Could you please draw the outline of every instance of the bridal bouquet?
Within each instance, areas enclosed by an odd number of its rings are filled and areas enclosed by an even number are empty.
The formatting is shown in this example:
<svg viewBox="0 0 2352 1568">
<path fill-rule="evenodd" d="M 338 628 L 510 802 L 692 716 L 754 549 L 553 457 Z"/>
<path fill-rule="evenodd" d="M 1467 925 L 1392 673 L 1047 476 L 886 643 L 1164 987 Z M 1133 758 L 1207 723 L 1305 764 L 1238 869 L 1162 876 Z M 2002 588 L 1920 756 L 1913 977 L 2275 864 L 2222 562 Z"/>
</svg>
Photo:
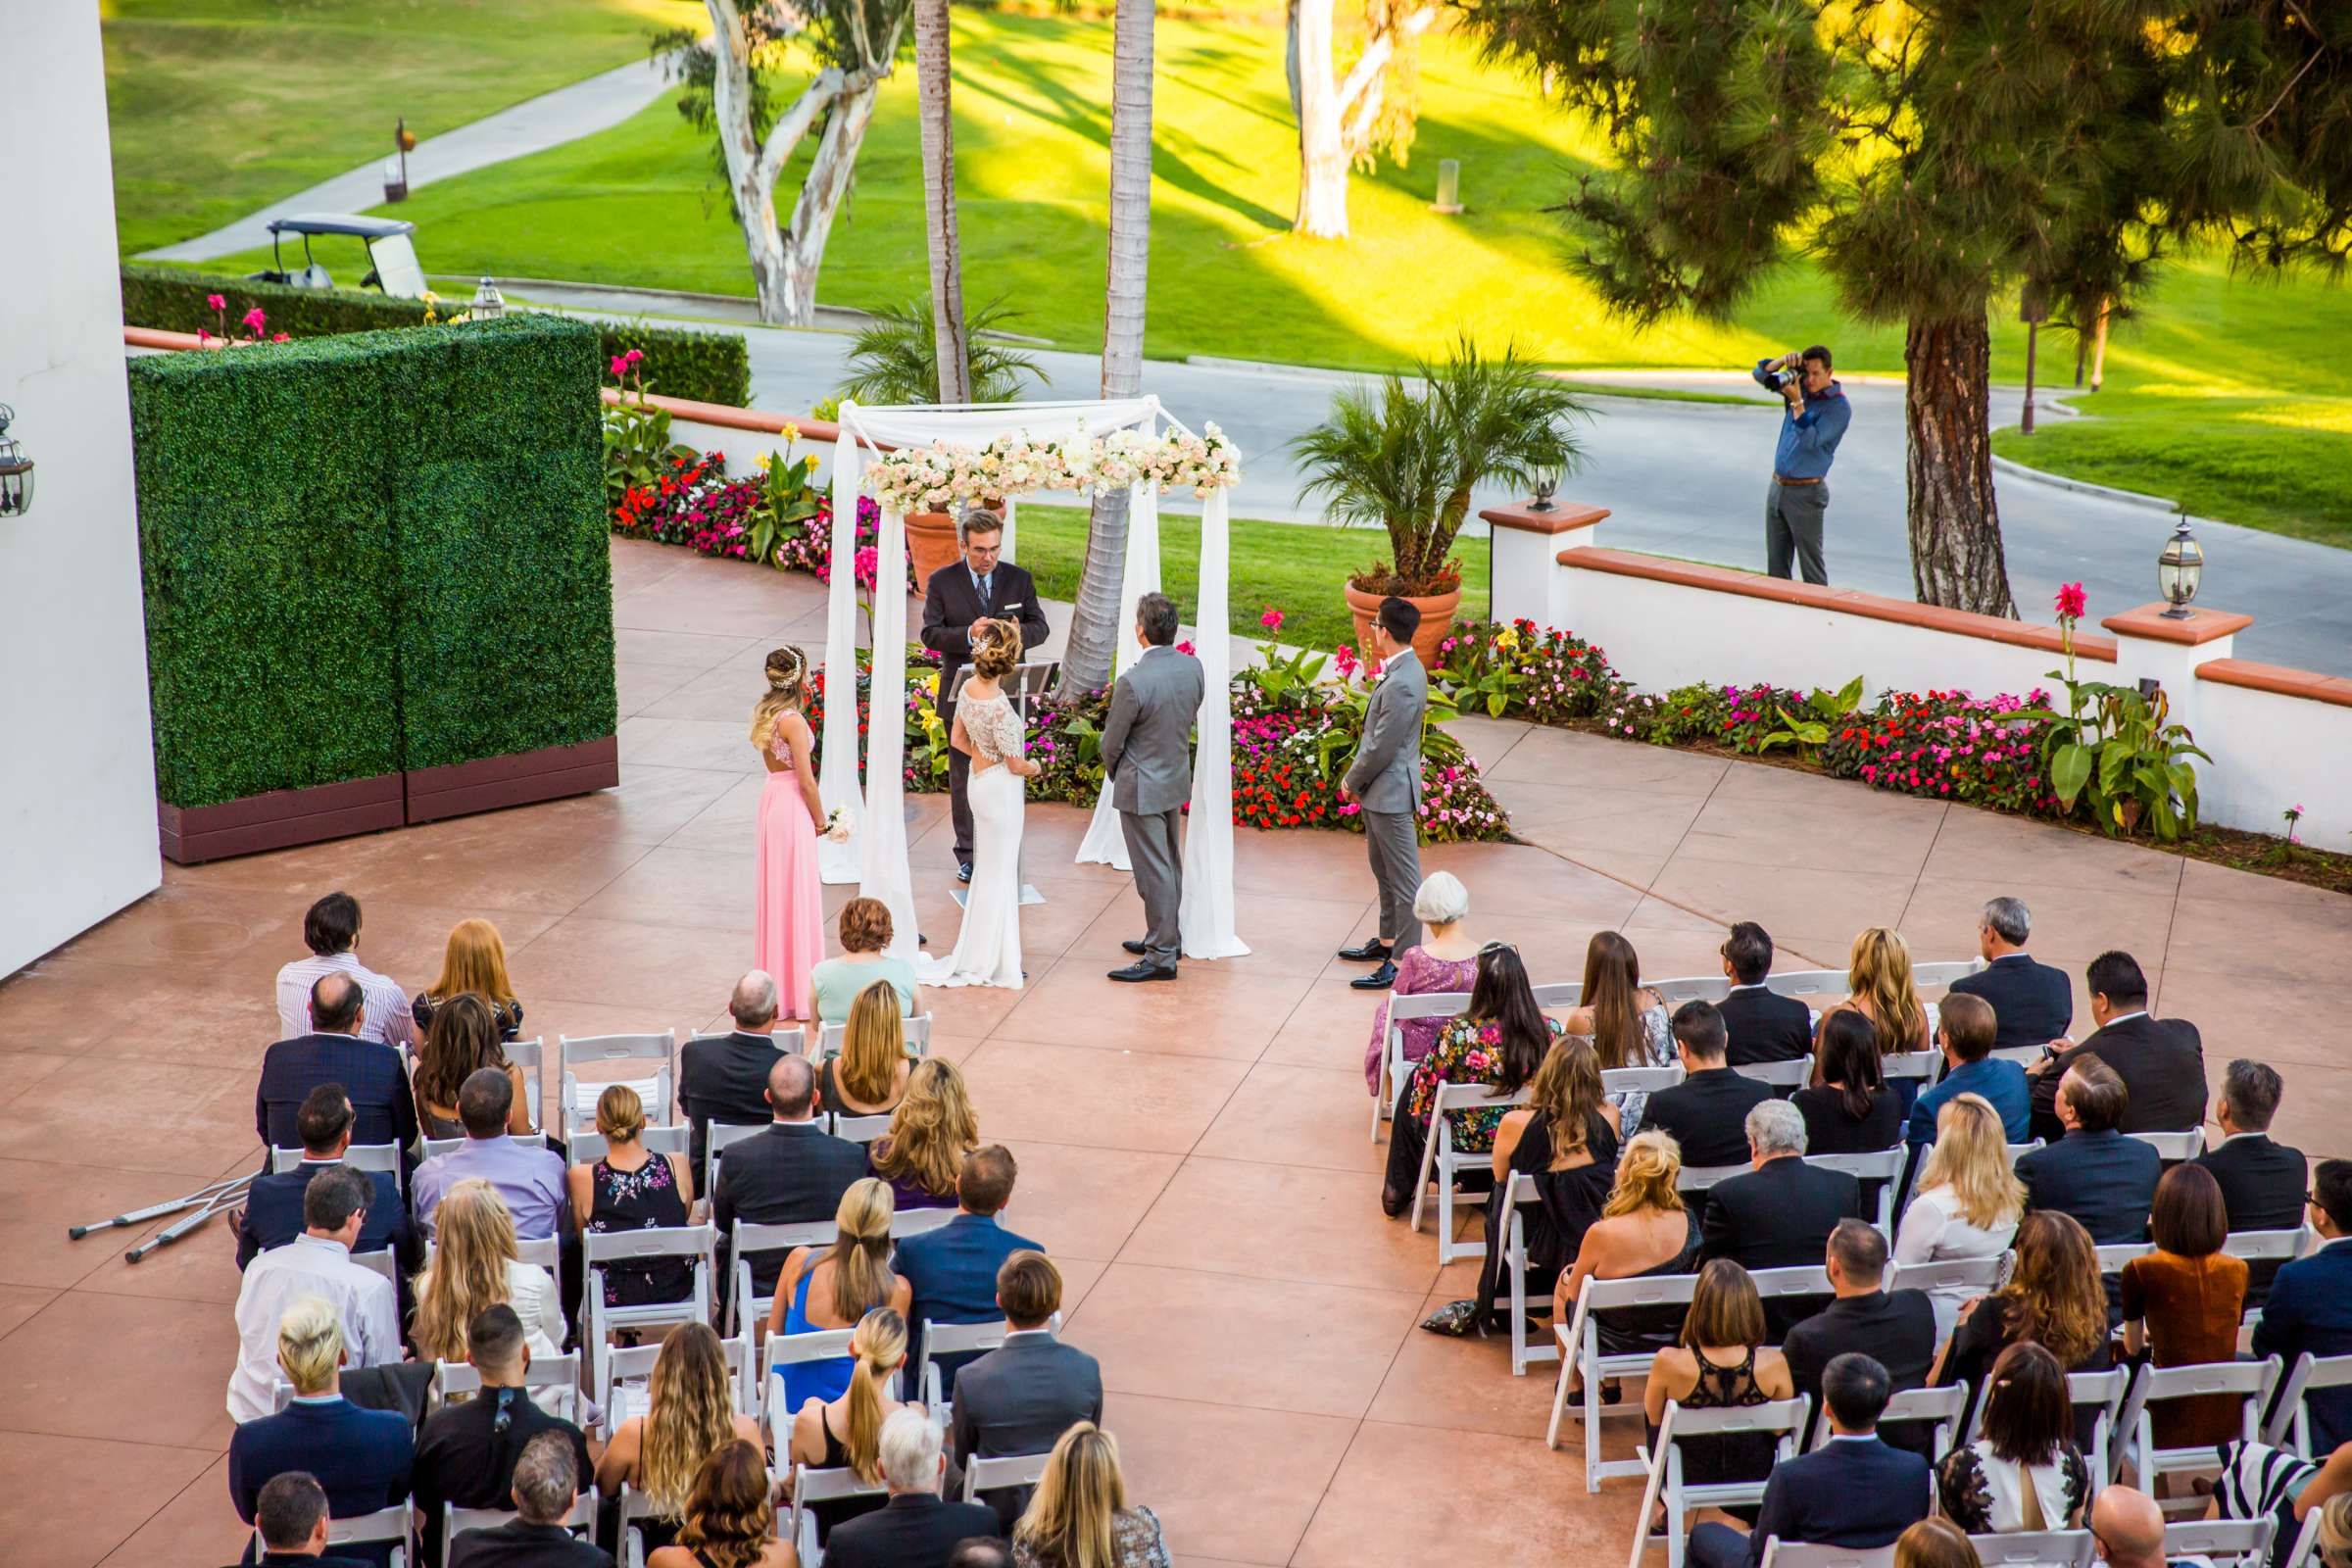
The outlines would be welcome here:
<svg viewBox="0 0 2352 1568">
<path fill-rule="evenodd" d="M 848 842 L 852 835 L 853 821 L 847 808 L 836 807 L 830 814 L 822 837 L 836 844 Z"/>
</svg>

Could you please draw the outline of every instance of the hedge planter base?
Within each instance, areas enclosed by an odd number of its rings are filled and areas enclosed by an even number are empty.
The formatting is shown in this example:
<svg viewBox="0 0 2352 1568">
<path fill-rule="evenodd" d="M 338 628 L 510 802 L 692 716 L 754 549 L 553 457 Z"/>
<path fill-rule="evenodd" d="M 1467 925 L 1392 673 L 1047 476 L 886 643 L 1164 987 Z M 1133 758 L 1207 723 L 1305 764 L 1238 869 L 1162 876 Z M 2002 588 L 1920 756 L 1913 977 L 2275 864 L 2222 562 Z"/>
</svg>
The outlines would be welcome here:
<svg viewBox="0 0 2352 1568">
<path fill-rule="evenodd" d="M 608 738 L 406 773 L 408 822 L 413 824 L 617 787 L 619 780 L 615 738 Z"/>
</svg>

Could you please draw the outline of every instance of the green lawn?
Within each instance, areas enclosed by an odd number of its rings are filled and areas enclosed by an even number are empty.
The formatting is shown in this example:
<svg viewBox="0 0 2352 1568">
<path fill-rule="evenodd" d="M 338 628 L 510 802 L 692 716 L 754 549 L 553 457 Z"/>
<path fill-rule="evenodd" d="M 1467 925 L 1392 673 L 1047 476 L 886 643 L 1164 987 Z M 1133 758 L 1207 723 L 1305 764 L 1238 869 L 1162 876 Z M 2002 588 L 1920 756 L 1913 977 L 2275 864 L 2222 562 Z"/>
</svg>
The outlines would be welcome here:
<svg viewBox="0 0 2352 1568">
<path fill-rule="evenodd" d="M 402 115 L 420 139 L 644 55 L 650 31 L 707 15 L 693 0 L 101 0 L 119 232 L 124 255 L 198 235 L 294 191 L 391 152 L 395 121 Z"/>
<path fill-rule="evenodd" d="M 1259 618 L 1268 608 L 1280 610 L 1286 618 L 1277 636 L 1286 644 L 1326 650 L 1356 640 L 1341 588 L 1348 573 L 1388 555 L 1385 536 L 1372 531 L 1235 518 L 1232 524 L 1230 581 L 1236 585 L 1230 607 L 1230 629 L 1245 636 L 1265 637 Z M 1076 599 L 1089 513 L 1084 508 L 1022 503 L 1017 514 L 1017 556 L 1047 599 Z M 1165 512 L 1160 514 L 1162 585 L 1190 620 L 1197 601 L 1200 523 L 1196 516 Z M 1489 549 L 1485 538 L 1464 538 L 1456 546 L 1464 573 L 1463 617 L 1484 617 L 1488 606 Z"/>
</svg>

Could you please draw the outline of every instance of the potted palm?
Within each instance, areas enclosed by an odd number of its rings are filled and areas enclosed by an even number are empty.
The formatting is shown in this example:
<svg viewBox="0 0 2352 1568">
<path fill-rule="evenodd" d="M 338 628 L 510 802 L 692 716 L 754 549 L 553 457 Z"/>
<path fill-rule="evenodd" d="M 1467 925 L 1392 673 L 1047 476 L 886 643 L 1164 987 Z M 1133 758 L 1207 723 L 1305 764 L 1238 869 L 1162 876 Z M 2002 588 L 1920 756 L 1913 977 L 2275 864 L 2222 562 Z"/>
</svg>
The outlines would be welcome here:
<svg viewBox="0 0 2352 1568">
<path fill-rule="evenodd" d="M 1443 364 L 1420 362 L 1416 385 L 1392 373 L 1375 392 L 1349 389 L 1335 395 L 1330 418 L 1291 443 L 1307 477 L 1300 498 L 1320 497 L 1334 521 L 1381 525 L 1389 536 L 1390 557 L 1349 577 L 1345 589 L 1360 647 L 1381 599 L 1394 595 L 1413 601 L 1423 613 L 1414 647 L 1429 666 L 1459 607 L 1462 572 L 1451 553 L 1478 484 L 1497 481 L 1525 487 L 1544 474 L 1565 476 L 1581 464 L 1581 447 L 1566 425 L 1590 413 L 1585 404 L 1549 374 L 1507 348 L 1499 358 L 1485 357 L 1465 334 Z"/>
</svg>

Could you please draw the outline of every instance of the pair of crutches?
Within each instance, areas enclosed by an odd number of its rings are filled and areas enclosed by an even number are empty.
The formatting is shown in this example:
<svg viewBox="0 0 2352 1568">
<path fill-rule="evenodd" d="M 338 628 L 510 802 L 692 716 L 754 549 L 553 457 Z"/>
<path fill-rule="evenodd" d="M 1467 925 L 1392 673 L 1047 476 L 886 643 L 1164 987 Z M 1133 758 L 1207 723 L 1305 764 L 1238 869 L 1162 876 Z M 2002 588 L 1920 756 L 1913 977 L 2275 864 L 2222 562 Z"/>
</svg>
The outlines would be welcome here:
<svg viewBox="0 0 2352 1568">
<path fill-rule="evenodd" d="M 107 1220 L 68 1228 L 70 1238 L 76 1241 L 96 1231 L 136 1227 L 165 1216 L 194 1210 L 126 1251 L 125 1261 L 135 1264 L 157 1250 L 171 1245 L 197 1229 L 215 1214 L 226 1211 L 245 1198 L 254 1176 L 250 1173 L 214 1182 L 178 1199 L 119 1214 Z"/>
</svg>

